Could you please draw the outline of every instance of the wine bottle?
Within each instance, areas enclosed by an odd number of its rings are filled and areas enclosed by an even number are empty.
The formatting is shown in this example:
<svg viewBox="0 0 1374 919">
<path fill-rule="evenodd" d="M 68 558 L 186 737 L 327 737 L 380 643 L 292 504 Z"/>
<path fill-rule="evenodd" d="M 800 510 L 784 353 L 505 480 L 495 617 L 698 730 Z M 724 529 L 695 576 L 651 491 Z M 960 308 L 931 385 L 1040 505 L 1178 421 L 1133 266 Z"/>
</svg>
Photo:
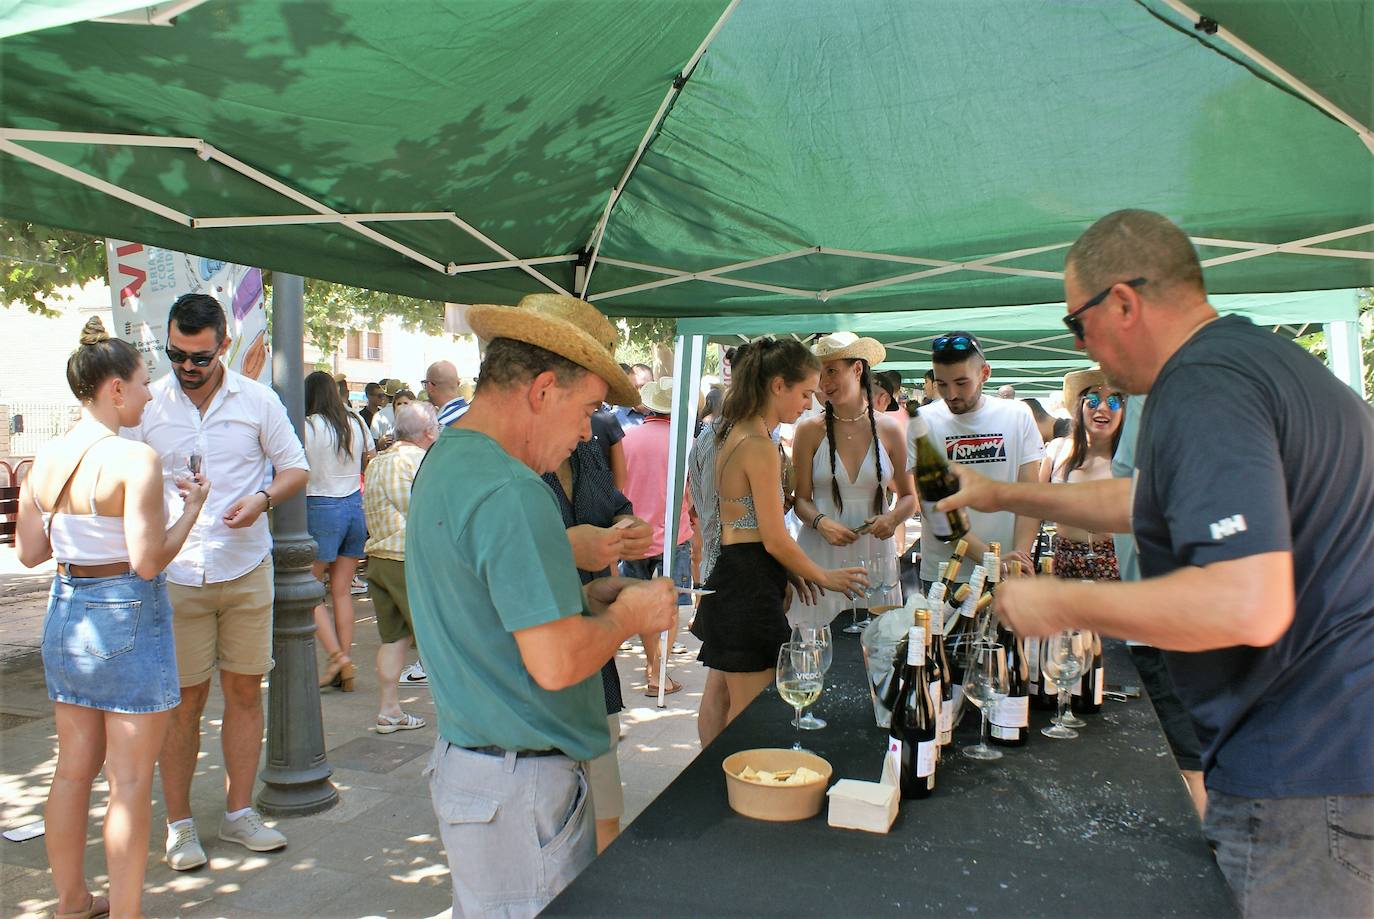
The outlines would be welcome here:
<svg viewBox="0 0 1374 919">
<path fill-rule="evenodd" d="M 990 723 L 989 738 L 993 744 L 1001 746 L 1022 746 L 1026 744 L 1029 734 L 1028 668 L 1021 642 L 1009 628 L 998 627 L 998 640 L 1005 648 L 1008 677 L 1008 694 L 994 705 L 989 718 Z"/>
<path fill-rule="evenodd" d="M 1025 639 L 1025 655 L 1030 671 L 1031 690 L 1030 695 L 1030 705 L 1038 710 L 1055 710 L 1057 706 L 1057 690 L 1052 681 L 1044 675 L 1042 663 L 1047 644 L 1039 639 Z M 1039 568 L 1041 576 L 1053 576 L 1052 561 L 1050 557 L 1042 557 L 1039 561 Z"/>
<path fill-rule="evenodd" d="M 911 419 L 909 428 L 913 439 L 915 453 L 914 462 L 915 476 L 923 528 L 943 542 L 953 542 L 963 538 L 969 531 L 969 520 L 963 508 L 943 513 L 935 511 L 934 504 L 960 490 L 958 480 L 951 471 L 945 449 L 936 443 L 928 425 L 918 412 Z"/>
<path fill-rule="evenodd" d="M 888 758 L 890 771 L 897 776 L 901 798 L 910 800 L 929 797 L 935 786 L 936 759 L 938 744 L 938 725 L 931 699 L 925 652 L 926 641 L 924 628 L 916 624 L 909 630 L 907 638 L 907 656 L 902 675 L 902 689 L 893 712 L 889 734 Z"/>
<path fill-rule="evenodd" d="M 937 704 L 937 717 L 939 732 L 939 744 L 943 746 L 949 744 L 952 739 L 954 707 L 951 665 L 942 639 L 933 628 L 929 633 L 928 655 L 932 668 L 938 668 L 939 694 Z M 932 673 L 932 681 L 937 678 Z"/>
<path fill-rule="evenodd" d="M 952 557 L 943 568 L 943 572 L 940 582 L 945 588 L 946 596 L 951 596 L 957 589 L 957 578 L 961 565 L 962 561 L 960 557 Z M 960 545 L 965 545 L 964 541 L 960 540 Z"/>
<path fill-rule="evenodd" d="M 1105 682 L 1105 665 L 1102 650 L 1101 634 L 1090 632 L 1093 653 L 1091 662 L 1082 679 L 1082 692 L 1075 700 L 1077 712 L 1092 714 L 1100 712 L 1103 704 L 1103 693 Z"/>
<path fill-rule="evenodd" d="M 915 624 L 925 629 L 926 643 L 925 655 L 931 700 L 936 719 L 937 733 L 937 762 L 940 757 L 939 747 L 943 742 L 942 720 L 946 700 L 950 698 L 951 689 L 946 666 L 942 666 L 942 655 L 936 652 L 936 647 L 943 651 L 941 642 L 934 640 L 930 614 L 922 610 L 915 613 Z"/>
</svg>

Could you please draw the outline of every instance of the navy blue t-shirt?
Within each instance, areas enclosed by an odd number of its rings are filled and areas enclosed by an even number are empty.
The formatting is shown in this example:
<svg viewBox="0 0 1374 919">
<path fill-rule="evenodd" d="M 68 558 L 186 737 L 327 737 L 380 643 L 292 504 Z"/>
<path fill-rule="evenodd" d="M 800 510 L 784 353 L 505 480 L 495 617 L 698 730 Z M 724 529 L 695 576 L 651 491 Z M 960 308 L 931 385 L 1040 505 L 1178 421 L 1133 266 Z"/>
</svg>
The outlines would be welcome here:
<svg viewBox="0 0 1374 919">
<path fill-rule="evenodd" d="M 1153 385 L 1143 413 L 1132 523 L 1145 577 L 1271 552 L 1290 551 L 1293 559 L 1297 612 L 1287 632 L 1270 648 L 1241 646 L 1200 653 L 1168 652 L 1167 659 L 1179 693 L 1198 725 L 1207 787 L 1248 798 L 1374 793 L 1374 411 L 1302 348 L 1239 317 L 1225 317 L 1208 324 L 1169 359 Z"/>
</svg>

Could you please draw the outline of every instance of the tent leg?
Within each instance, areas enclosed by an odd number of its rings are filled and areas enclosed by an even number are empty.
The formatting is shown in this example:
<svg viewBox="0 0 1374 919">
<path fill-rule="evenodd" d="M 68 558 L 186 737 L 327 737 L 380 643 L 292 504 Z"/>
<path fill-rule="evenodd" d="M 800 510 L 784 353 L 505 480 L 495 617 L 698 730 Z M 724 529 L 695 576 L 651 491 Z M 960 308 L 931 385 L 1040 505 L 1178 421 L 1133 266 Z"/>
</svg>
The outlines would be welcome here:
<svg viewBox="0 0 1374 919">
<path fill-rule="evenodd" d="M 1358 321 L 1341 321 L 1324 324 L 1328 355 L 1328 363 L 1333 373 L 1358 393 L 1362 399 L 1368 398 L 1364 383 L 1365 369 L 1363 363 L 1360 335 L 1360 326 Z"/>
<path fill-rule="evenodd" d="M 673 375 L 673 410 L 670 427 L 670 450 L 666 483 L 666 495 L 662 574 L 672 579 L 678 574 L 673 567 L 682 501 L 686 486 L 688 452 L 693 439 L 706 341 L 705 336 L 678 336 L 676 340 Z M 666 677 L 666 664 L 668 652 L 668 632 L 659 635 L 660 650 L 658 707 L 665 707 Z"/>
</svg>

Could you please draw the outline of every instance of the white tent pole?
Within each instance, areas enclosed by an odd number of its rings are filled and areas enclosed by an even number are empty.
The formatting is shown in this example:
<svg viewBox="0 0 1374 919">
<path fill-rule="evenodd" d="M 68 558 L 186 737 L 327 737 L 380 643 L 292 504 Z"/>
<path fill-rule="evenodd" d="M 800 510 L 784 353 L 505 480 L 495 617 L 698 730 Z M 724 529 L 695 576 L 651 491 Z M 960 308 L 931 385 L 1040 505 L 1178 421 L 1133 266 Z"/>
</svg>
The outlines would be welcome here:
<svg viewBox="0 0 1374 919">
<path fill-rule="evenodd" d="M 1202 261 L 1203 267 L 1207 267 L 1239 261 L 1281 252 L 1289 252 L 1315 244 L 1358 235 L 1374 231 L 1374 223 L 1359 226 L 1279 244 L 1266 244 L 1241 252 Z"/>
<path fill-rule="evenodd" d="M 530 267 L 528 263 L 520 260 L 511 252 L 454 214 L 449 213 L 448 220 L 462 229 L 467 233 L 510 261 L 527 274 L 555 292 L 570 297 L 571 293 L 543 274 Z"/>
<path fill-rule="evenodd" d="M 192 218 L 188 215 L 55 160 L 8 140 L 0 139 L 0 150 L 34 165 L 182 225 L 190 227 Z"/>
<path fill-rule="evenodd" d="M 452 275 L 517 267 L 519 263 L 534 265 L 578 261 L 579 255 L 575 253 L 565 255 L 545 256 L 513 261 L 511 260 L 476 263 L 460 264 L 450 263 L 448 267 L 448 273 Z"/>
<path fill-rule="evenodd" d="M 1364 370 L 1359 321 L 1342 321 L 1323 324 L 1326 339 L 1328 363 L 1333 373 L 1358 393 L 1362 399 L 1369 397 L 1364 388 Z"/>
<path fill-rule="evenodd" d="M 396 212 L 392 213 L 358 213 L 243 216 L 193 218 L 192 226 L 197 229 L 208 228 L 245 227 L 287 225 L 308 225 L 313 224 L 359 222 L 400 222 L 446 220 L 449 212 Z"/>
<path fill-rule="evenodd" d="M 741 0 L 731 0 L 686 64 L 679 72 L 671 84 L 617 184 L 611 191 L 601 217 L 589 238 L 586 247 L 591 255 L 579 294 L 585 299 L 592 271 L 595 266 L 610 214 L 671 106 L 692 74 L 696 66 Z"/>
<path fill-rule="evenodd" d="M 1301 246 L 1295 243 L 1278 244 L 1278 250 L 1288 254 L 1310 255 L 1328 257 L 1374 260 L 1374 251 L 1321 248 L 1310 246 Z M 1251 250 L 1266 250 L 1262 254 L 1270 254 L 1275 244 L 1247 242 L 1203 237 L 1190 237 L 1191 241 L 1200 246 L 1210 246 Z M 1357 235 L 1371 228 L 1368 226 L 1339 231 L 1335 234 L 1327 234 L 1324 239 L 1328 240 Z"/>
<path fill-rule="evenodd" d="M 197 150 L 202 142 L 199 138 L 183 137 L 167 137 L 143 135 L 40 130 L 9 128 L 0 128 L 0 138 L 15 141 L 112 145 L 119 146 L 138 146 Z"/>
<path fill-rule="evenodd" d="M 658 288 L 695 280 L 703 280 L 739 286 L 750 284 L 762 289 L 793 293 L 797 295 L 814 296 L 812 292 L 772 285 L 763 285 L 718 277 L 725 273 L 790 260 L 815 254 L 818 249 L 811 247 L 729 264 L 699 272 L 678 272 L 669 277 L 629 287 L 604 292 L 591 298 L 595 300 Z"/>
<path fill-rule="evenodd" d="M 1272 73 L 1313 104 L 1356 133 L 1370 152 L 1374 154 L 1374 133 L 1340 108 L 1226 28 L 1217 24 L 1215 34 Z M 1199 24 L 1203 18 L 1198 12 L 1178 0 L 1163 0 L 1164 3 L 1195 24 Z"/>
<path fill-rule="evenodd" d="M 682 501 L 686 486 L 688 451 L 693 438 L 706 342 L 705 336 L 677 336 L 674 352 L 673 381 L 673 411 L 670 424 L 670 448 L 665 486 L 666 496 L 663 547 L 663 575 L 672 579 L 676 573 L 673 568 Z M 668 634 L 665 630 L 659 637 L 660 651 L 658 708 L 664 707 L 665 703 L 668 644 Z"/>
</svg>

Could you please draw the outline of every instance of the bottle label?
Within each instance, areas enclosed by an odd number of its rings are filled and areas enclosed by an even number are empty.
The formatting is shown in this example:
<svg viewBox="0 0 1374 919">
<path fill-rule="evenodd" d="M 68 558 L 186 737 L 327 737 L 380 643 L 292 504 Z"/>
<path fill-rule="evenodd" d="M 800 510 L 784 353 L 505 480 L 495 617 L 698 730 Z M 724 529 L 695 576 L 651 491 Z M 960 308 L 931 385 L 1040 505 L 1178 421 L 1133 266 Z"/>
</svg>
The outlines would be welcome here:
<svg viewBox="0 0 1374 919">
<path fill-rule="evenodd" d="M 931 534 L 940 539 L 945 540 L 952 538 L 953 530 L 946 515 L 935 509 L 935 503 L 923 499 L 919 501 L 921 513 L 922 526 L 928 529 Z"/>
<path fill-rule="evenodd" d="M 925 629 L 920 626 L 914 626 L 909 630 L 908 639 L 908 645 L 907 664 L 914 666 L 924 666 L 926 661 L 925 654 Z"/>
<path fill-rule="evenodd" d="M 916 777 L 921 778 L 931 777 L 935 771 L 936 754 L 938 745 L 936 741 L 920 741 L 918 745 L 916 760 Z"/>
<path fill-rule="evenodd" d="M 1030 689 L 1030 695 L 1039 695 L 1042 674 L 1040 664 L 1040 638 L 1027 638 L 1025 642 L 1024 658 L 1029 668 L 1028 678 Z"/>
<path fill-rule="evenodd" d="M 1072 697 L 1081 697 L 1082 693 L 1082 688 L 1085 678 L 1086 677 L 1081 677 L 1076 681 L 1075 681 L 1072 687 L 1071 694 Z"/>
<path fill-rule="evenodd" d="M 902 741 L 889 737 L 889 743 L 883 771 L 884 781 L 896 785 L 900 783 L 901 765 L 901 760 L 903 745 Z"/>
<path fill-rule="evenodd" d="M 1095 669 L 1095 684 L 1093 690 L 1093 703 L 1100 706 L 1103 702 L 1103 695 L 1105 680 L 1105 668 L 1100 666 Z"/>
<path fill-rule="evenodd" d="M 943 701 L 940 708 L 939 721 L 940 741 L 942 745 L 948 744 L 952 741 L 953 719 L 955 703 L 952 699 Z"/>
<path fill-rule="evenodd" d="M 997 555 L 991 552 L 984 552 L 982 559 L 982 565 L 985 570 L 987 581 L 993 584 L 999 583 L 1000 579 L 1000 562 Z"/>
<path fill-rule="evenodd" d="M 1015 740 L 1019 739 L 1024 728 L 1010 727 L 1005 727 L 992 723 L 989 728 L 989 737 L 1001 740 Z"/>
<path fill-rule="evenodd" d="M 994 705 L 989 719 L 991 724 L 995 727 L 1014 729 L 1021 728 L 1028 726 L 1029 716 L 1029 701 L 1027 696 L 1008 696 L 999 701 Z"/>
<path fill-rule="evenodd" d="M 940 680 L 938 679 L 929 683 L 929 696 L 932 703 L 932 707 L 937 719 L 937 731 L 938 729 L 938 719 L 942 705 L 942 688 Z"/>
</svg>

